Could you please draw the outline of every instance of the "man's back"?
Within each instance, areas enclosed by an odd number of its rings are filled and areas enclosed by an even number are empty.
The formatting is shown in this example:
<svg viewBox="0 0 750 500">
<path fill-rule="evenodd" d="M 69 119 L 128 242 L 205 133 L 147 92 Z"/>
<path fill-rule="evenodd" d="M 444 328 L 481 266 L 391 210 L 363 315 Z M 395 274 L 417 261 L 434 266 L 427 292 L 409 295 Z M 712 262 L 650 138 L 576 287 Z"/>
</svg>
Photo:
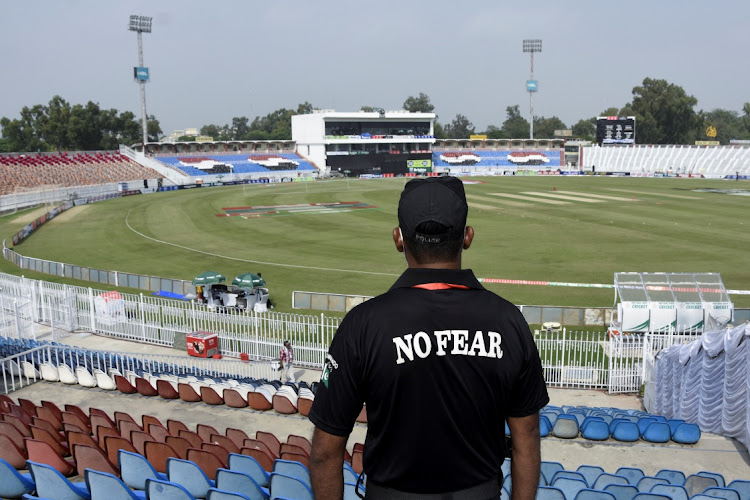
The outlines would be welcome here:
<svg viewBox="0 0 750 500">
<path fill-rule="evenodd" d="M 530 360 L 539 359 L 526 323 L 516 307 L 480 286 L 470 271 L 419 269 L 406 271 L 390 291 L 357 307 L 343 322 L 329 353 L 341 374 L 319 390 L 310 420 L 323 429 L 338 418 L 325 408 L 333 409 L 345 423 L 363 401 L 367 402 L 368 430 L 364 461 L 369 480 L 401 491 L 440 492 L 460 490 L 496 477 L 505 454 L 505 420 L 507 416 L 522 416 L 535 412 L 546 403 L 546 391 L 538 392 L 538 380 L 524 381 L 524 370 Z M 352 390 L 346 382 L 334 387 L 342 378 L 351 379 L 359 389 L 357 397 L 351 398 Z M 435 290 L 433 283 L 447 283 L 454 286 Z M 333 426 L 328 432 L 344 431 Z"/>
</svg>

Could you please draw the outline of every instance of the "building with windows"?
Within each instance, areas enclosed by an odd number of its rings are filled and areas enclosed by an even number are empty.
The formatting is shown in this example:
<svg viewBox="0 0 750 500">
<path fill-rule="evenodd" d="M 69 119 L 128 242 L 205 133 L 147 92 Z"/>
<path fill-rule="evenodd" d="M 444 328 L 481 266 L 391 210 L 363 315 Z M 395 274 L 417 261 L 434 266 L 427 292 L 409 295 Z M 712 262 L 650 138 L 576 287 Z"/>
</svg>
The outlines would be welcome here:
<svg viewBox="0 0 750 500">
<path fill-rule="evenodd" d="M 378 110 L 371 112 L 337 112 L 333 110 L 316 110 L 310 114 L 292 116 L 292 139 L 296 144 L 298 153 L 311 161 L 322 170 L 356 176 L 363 174 L 403 174 L 408 172 L 409 161 L 427 161 L 432 159 L 431 145 L 435 142 L 433 125 L 436 115 L 432 113 L 413 113 L 401 110 L 397 111 Z"/>
</svg>

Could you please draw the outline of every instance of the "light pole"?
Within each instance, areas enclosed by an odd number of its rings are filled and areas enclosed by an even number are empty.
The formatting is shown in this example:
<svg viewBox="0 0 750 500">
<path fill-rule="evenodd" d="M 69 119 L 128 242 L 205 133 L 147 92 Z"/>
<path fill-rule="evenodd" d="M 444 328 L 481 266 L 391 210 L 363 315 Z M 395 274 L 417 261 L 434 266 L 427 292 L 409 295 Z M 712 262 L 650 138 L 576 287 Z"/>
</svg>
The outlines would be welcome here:
<svg viewBox="0 0 750 500">
<path fill-rule="evenodd" d="M 145 146 L 148 140 L 147 125 L 146 99 L 145 94 L 145 85 L 149 78 L 148 68 L 143 65 L 142 33 L 151 33 L 152 17 L 131 15 L 128 29 L 137 33 L 138 45 L 138 67 L 134 68 L 134 78 L 139 82 L 140 88 L 141 103 L 142 123 L 142 141 L 144 155 L 146 152 Z"/>
<path fill-rule="evenodd" d="M 534 52 L 542 52 L 542 39 L 525 39 L 523 42 L 523 53 L 530 53 L 530 78 L 527 82 L 527 91 L 529 92 L 530 102 L 530 139 L 534 139 L 534 124 L 533 95 L 538 89 L 538 82 L 534 78 Z"/>
</svg>

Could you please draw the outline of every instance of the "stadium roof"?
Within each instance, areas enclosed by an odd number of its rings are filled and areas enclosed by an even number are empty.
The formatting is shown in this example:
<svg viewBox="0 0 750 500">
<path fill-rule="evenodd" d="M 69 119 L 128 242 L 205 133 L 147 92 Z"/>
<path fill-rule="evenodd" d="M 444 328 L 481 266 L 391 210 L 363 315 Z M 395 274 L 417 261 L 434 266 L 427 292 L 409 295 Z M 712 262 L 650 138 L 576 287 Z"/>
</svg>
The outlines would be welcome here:
<svg viewBox="0 0 750 500">
<path fill-rule="evenodd" d="M 720 275 L 716 273 L 632 273 L 615 273 L 615 288 L 621 300 L 626 302 L 731 302 Z"/>
</svg>

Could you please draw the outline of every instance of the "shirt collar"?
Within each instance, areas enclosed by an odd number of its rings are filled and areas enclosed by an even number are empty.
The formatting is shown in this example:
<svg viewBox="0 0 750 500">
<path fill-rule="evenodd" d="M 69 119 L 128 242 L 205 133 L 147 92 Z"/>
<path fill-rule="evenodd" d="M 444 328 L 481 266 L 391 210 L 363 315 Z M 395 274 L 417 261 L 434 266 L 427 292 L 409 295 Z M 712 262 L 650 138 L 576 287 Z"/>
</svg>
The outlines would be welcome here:
<svg viewBox="0 0 750 500">
<path fill-rule="evenodd" d="M 407 268 L 394 284 L 391 288 L 391 290 L 399 288 L 408 288 L 427 283 L 446 283 L 465 286 L 472 289 L 478 289 L 483 290 L 484 288 L 475 277 L 472 270 L 468 269 L 459 270 L 449 269 Z"/>
</svg>

